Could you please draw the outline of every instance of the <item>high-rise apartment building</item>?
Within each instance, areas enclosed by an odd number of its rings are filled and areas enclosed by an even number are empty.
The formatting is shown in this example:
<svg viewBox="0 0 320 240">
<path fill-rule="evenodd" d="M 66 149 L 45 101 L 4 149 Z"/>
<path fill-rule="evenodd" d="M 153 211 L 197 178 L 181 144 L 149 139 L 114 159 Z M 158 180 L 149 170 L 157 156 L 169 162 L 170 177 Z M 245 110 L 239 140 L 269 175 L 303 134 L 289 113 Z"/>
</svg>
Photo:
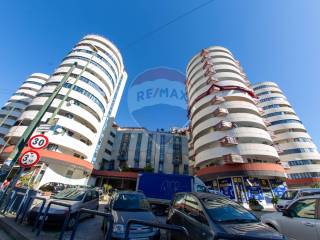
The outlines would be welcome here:
<svg viewBox="0 0 320 240">
<path fill-rule="evenodd" d="M 272 133 L 272 137 L 276 148 L 278 147 L 280 159 L 287 172 L 287 178 L 286 182 L 289 187 L 308 186 L 320 182 L 320 156 L 316 147 L 306 129 L 285 96 L 276 83 L 270 82 L 261 82 L 253 86 L 255 93 L 259 98 L 259 103 L 258 105 L 263 112 L 262 113 L 263 118 L 269 122 L 268 130 Z"/>
<path fill-rule="evenodd" d="M 71 91 L 55 117 L 53 126 L 45 134 L 49 139 L 50 145 L 44 150 L 39 150 L 43 164 L 41 170 L 37 179 L 41 179 L 40 185 L 52 181 L 70 184 L 86 184 L 91 172 L 99 150 L 104 137 L 104 131 L 107 127 L 108 119 L 115 117 L 123 91 L 127 78 L 121 54 L 114 44 L 102 36 L 94 35 L 87 35 L 79 42 L 74 47 L 62 61 L 19 118 L 15 125 L 20 125 L 11 128 L 6 137 L 10 137 L 13 144 L 17 142 L 22 134 L 65 75 L 75 62 L 78 64 L 42 119 L 42 123 L 46 123 L 71 88 Z M 13 147 L 5 149 L 9 153 Z M 80 75 L 82 69 L 86 70 Z"/>
<path fill-rule="evenodd" d="M 24 110 L 30 103 L 37 93 L 46 82 L 48 80 L 49 76 L 45 74 L 39 73 L 33 73 L 24 81 L 20 87 L 10 98 L 0 110 L 0 146 L 4 146 L 7 140 L 4 139 L 6 134 L 7 134 L 12 126 L 13 126 Z"/>
<path fill-rule="evenodd" d="M 272 196 L 280 193 L 283 188 L 282 181 L 285 176 L 283 167 L 279 163 L 279 156 L 267 129 L 266 123 L 262 117 L 260 111 L 256 105 L 257 101 L 249 82 L 239 63 L 228 49 L 221 47 L 210 47 L 203 50 L 191 59 L 187 67 L 187 78 L 186 83 L 190 124 L 190 140 L 189 145 L 190 159 L 197 175 L 209 185 L 240 202 L 247 203 L 250 198 L 257 198 L 266 204 L 271 203 Z"/>
<path fill-rule="evenodd" d="M 97 159 L 93 173 L 92 178 L 97 181 L 95 185 L 101 185 L 105 183 L 111 184 L 113 187 L 125 189 L 135 189 L 135 184 L 138 172 L 150 172 L 170 174 L 189 174 L 188 166 L 188 141 L 184 131 L 177 130 L 167 131 L 151 131 L 144 128 L 136 127 L 120 127 L 113 123 L 113 127 L 107 130 L 106 135 L 109 136 L 102 145 L 104 151 L 100 151 L 101 155 Z"/>
</svg>

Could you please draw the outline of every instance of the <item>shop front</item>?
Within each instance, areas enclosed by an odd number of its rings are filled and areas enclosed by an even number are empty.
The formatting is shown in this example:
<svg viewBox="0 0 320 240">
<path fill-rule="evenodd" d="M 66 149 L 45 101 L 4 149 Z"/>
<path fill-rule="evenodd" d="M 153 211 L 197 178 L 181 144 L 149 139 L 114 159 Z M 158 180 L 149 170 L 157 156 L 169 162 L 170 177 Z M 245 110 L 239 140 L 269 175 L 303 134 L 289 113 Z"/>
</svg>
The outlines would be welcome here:
<svg viewBox="0 0 320 240">
<path fill-rule="evenodd" d="M 277 164 L 265 163 L 252 163 L 250 164 L 239 164 L 219 166 L 212 166 L 205 168 L 199 170 L 196 175 L 202 179 L 206 184 L 214 189 L 219 191 L 230 198 L 246 206 L 250 199 L 254 198 L 260 202 L 265 207 L 272 206 L 272 197 L 280 197 L 286 189 L 286 185 L 284 181 L 284 171 L 282 167 Z"/>
</svg>

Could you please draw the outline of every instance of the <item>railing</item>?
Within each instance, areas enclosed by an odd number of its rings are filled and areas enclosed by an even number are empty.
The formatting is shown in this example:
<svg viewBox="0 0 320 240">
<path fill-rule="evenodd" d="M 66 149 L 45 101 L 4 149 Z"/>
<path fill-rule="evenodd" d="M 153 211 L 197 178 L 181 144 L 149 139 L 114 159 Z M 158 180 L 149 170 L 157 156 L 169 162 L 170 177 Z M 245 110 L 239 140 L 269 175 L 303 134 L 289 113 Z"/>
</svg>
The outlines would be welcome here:
<svg viewBox="0 0 320 240">
<path fill-rule="evenodd" d="M 182 234 L 186 237 L 181 239 L 189 240 L 189 232 L 184 227 L 168 224 L 164 224 L 152 222 L 143 221 L 139 220 L 128 220 L 125 230 L 125 240 L 129 240 L 129 237 L 130 225 L 135 224 L 158 228 L 160 229 L 164 229 L 172 231 L 177 231 L 182 233 Z"/>
<path fill-rule="evenodd" d="M 37 217 L 36 221 L 39 221 L 41 215 L 42 216 L 42 218 L 40 224 L 36 233 L 36 236 L 40 236 L 39 235 L 43 228 L 45 222 L 48 215 L 49 210 L 52 204 L 53 205 L 62 206 L 67 208 L 68 209 L 66 217 L 59 235 L 59 240 L 62 240 L 65 231 L 68 223 L 69 223 L 69 219 L 71 214 L 71 205 L 69 204 L 64 203 L 55 201 L 51 201 L 46 208 L 46 209 L 43 215 L 41 214 L 42 212 L 40 211 L 40 214 L 37 215 L 38 219 Z M 34 226 L 37 227 L 37 225 Z"/>
<path fill-rule="evenodd" d="M 81 214 L 86 213 L 94 215 L 102 216 L 103 217 L 110 223 L 106 234 L 105 235 L 105 240 L 108 240 L 112 238 L 113 225 L 114 223 L 113 216 L 109 213 L 102 212 L 88 209 L 81 208 L 77 213 L 75 221 L 76 220 L 70 239 L 71 240 L 73 240 L 75 236 L 79 223 L 79 221 Z"/>
<path fill-rule="evenodd" d="M 33 201 L 36 199 L 42 201 L 39 212 L 38 213 L 36 219 L 40 219 L 39 218 L 42 212 L 44 207 L 47 200 L 47 199 L 43 197 L 31 196 L 32 197 L 28 197 L 24 204 L 22 205 L 21 209 L 18 210 L 16 216 L 15 221 L 21 224 L 23 221 L 25 217 L 30 206 L 32 206 Z M 34 225 L 33 230 L 37 226 L 38 222 L 37 220 Z M 20 219 L 19 221 L 20 214 L 21 215 L 22 215 Z"/>
</svg>

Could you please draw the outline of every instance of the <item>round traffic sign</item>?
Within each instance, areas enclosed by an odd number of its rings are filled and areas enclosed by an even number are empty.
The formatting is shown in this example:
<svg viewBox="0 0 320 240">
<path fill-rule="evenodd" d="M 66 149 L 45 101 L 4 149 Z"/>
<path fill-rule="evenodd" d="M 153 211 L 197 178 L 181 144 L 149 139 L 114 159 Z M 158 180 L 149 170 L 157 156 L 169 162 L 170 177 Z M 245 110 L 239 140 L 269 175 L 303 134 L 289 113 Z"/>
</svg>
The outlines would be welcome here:
<svg viewBox="0 0 320 240">
<path fill-rule="evenodd" d="M 46 147 L 49 143 L 48 137 L 46 137 L 46 136 L 42 134 L 37 134 L 39 135 L 36 135 L 30 138 L 28 142 L 28 146 L 34 149 L 41 149 Z"/>
<path fill-rule="evenodd" d="M 18 162 L 20 166 L 25 168 L 29 168 L 33 166 L 39 162 L 40 158 L 40 157 L 39 153 L 33 150 L 28 150 L 30 151 L 27 151 L 20 157 Z"/>
</svg>

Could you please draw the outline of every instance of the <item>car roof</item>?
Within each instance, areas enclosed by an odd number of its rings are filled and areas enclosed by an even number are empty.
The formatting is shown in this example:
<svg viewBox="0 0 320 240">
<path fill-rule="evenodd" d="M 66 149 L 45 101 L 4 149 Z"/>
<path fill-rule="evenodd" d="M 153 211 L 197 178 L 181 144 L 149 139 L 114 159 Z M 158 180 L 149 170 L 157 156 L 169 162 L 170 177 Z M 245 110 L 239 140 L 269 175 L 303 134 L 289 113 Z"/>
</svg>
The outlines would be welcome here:
<svg viewBox="0 0 320 240">
<path fill-rule="evenodd" d="M 316 195 L 312 195 L 301 197 L 300 196 L 299 200 L 308 199 L 314 199 L 312 198 L 320 199 L 320 194 L 314 194 Z"/>
<path fill-rule="evenodd" d="M 180 194 L 190 194 L 195 196 L 200 199 L 205 199 L 203 198 L 210 199 L 216 199 L 220 198 L 219 199 L 223 198 L 226 199 L 230 199 L 226 197 L 219 194 L 212 193 L 200 192 L 180 192 L 182 193 L 177 193 L 177 195 Z"/>
</svg>

